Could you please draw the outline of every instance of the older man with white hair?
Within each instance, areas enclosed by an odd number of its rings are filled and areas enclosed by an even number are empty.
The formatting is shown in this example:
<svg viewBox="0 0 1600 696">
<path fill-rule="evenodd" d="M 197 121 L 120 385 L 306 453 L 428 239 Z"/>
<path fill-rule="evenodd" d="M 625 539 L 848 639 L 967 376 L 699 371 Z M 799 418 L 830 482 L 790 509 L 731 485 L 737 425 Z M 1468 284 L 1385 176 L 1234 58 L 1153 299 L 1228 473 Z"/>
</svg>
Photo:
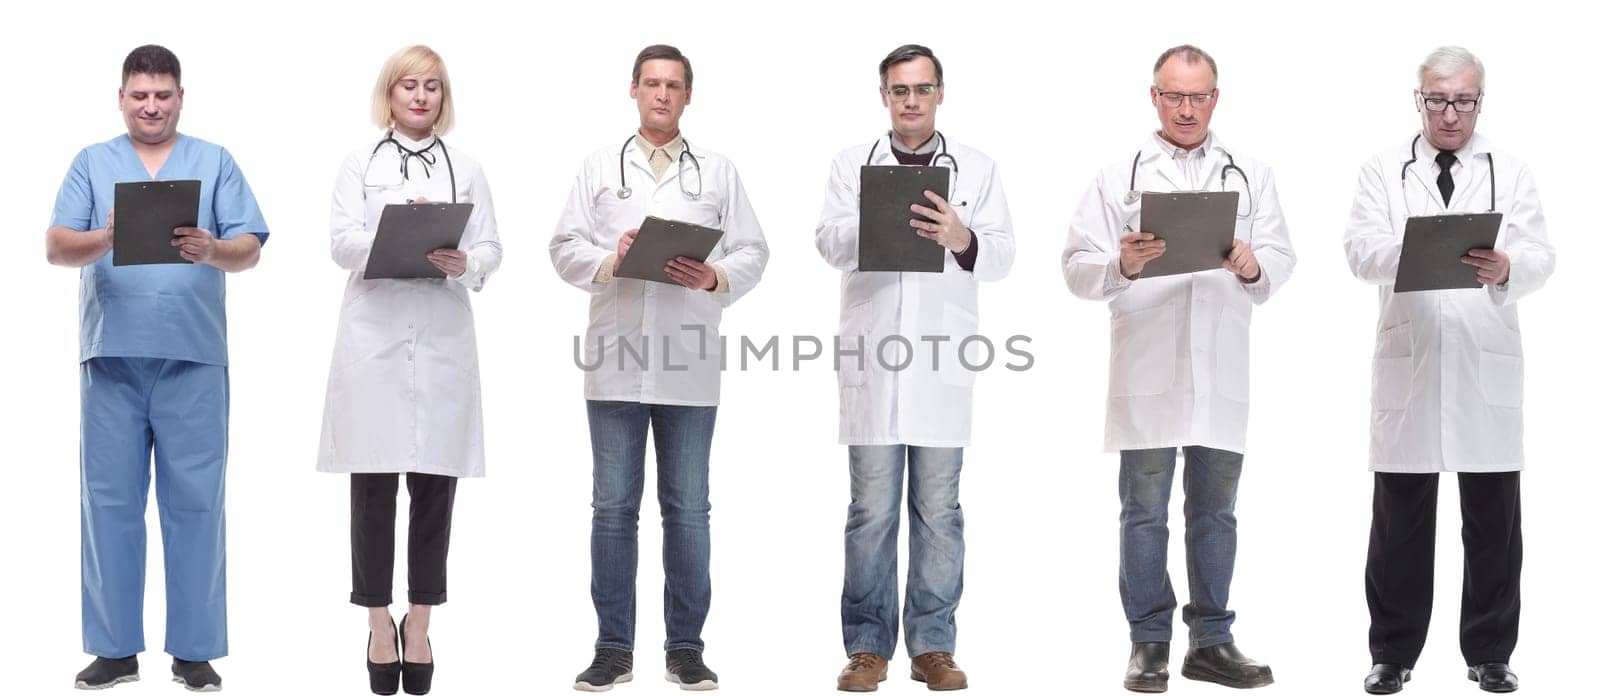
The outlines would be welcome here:
<svg viewBox="0 0 1600 696">
<path fill-rule="evenodd" d="M 1458 472 L 1465 563 L 1459 640 L 1470 678 L 1487 692 L 1514 692 L 1518 680 L 1507 664 L 1517 639 L 1520 604 L 1523 361 L 1517 303 L 1546 282 L 1554 267 L 1554 249 L 1548 241 L 1536 189 L 1526 166 L 1474 133 L 1484 96 L 1484 65 L 1466 49 L 1445 46 L 1432 52 L 1419 68 L 1413 104 L 1422 116 L 1422 131 L 1396 149 L 1375 156 L 1363 167 L 1343 245 L 1353 274 L 1379 287 L 1380 310 L 1372 372 L 1371 470 L 1375 472 L 1373 510 L 1366 573 L 1372 667 L 1363 687 L 1371 694 L 1400 692 L 1421 652 L 1427 632 L 1432 604 L 1438 472 Z M 1460 261 L 1475 268 L 1479 288 L 1396 293 L 1394 289 L 1404 229 L 1411 216 L 1496 211 L 1503 219 L 1493 248 L 1470 250 Z"/>
</svg>

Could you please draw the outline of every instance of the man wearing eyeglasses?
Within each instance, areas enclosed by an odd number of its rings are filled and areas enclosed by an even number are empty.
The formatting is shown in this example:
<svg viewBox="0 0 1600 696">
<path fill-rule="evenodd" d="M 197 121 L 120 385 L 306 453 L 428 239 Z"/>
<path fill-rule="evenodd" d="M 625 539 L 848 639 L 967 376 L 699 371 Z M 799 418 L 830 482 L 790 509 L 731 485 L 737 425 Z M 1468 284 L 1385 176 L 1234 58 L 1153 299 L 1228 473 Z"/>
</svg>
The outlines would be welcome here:
<svg viewBox="0 0 1600 696">
<path fill-rule="evenodd" d="M 1190 636 L 1182 676 L 1238 688 L 1262 687 L 1274 681 L 1270 667 L 1245 657 L 1234 644 L 1228 600 L 1236 552 L 1235 500 L 1243 461 L 1248 405 L 1249 324 L 1253 305 L 1264 303 L 1286 283 L 1296 263 L 1270 169 L 1227 148 L 1208 127 L 1219 98 L 1215 60 L 1197 47 L 1182 45 L 1163 52 L 1156 62 L 1150 95 L 1161 125 L 1131 160 L 1123 158 L 1104 169 L 1074 215 L 1063 260 L 1065 280 L 1073 295 L 1108 302 L 1111 314 L 1110 373 L 1105 448 L 1120 453 L 1120 593 L 1133 644 L 1123 686 L 1131 691 L 1160 692 L 1167 690 L 1169 649 L 1176 598 L 1167 571 L 1167 513 L 1179 447 L 1184 457 L 1183 481 L 1189 602 L 1182 611 Z M 1142 192 L 1237 191 L 1239 199 L 1232 250 L 1214 270 L 1142 279 L 1145 265 L 1165 252 L 1165 243 L 1140 227 Z"/>
<path fill-rule="evenodd" d="M 836 684 L 842 691 L 875 691 L 896 648 L 898 614 L 897 541 L 903 488 L 909 508 L 909 559 L 904 614 L 905 644 L 912 661 L 911 677 L 933 690 L 965 689 L 968 678 L 954 661 L 956 630 L 954 615 L 962 593 L 964 553 L 963 514 L 957 497 L 964 450 L 970 439 L 974 369 L 980 349 L 963 350 L 978 333 L 978 284 L 1007 276 L 1015 254 L 1007 205 L 994 162 L 979 151 L 947 140 L 935 127 L 935 114 L 944 97 L 943 68 L 928 47 L 907 44 L 892 51 L 879 64 L 880 94 L 891 120 L 891 131 L 873 142 L 846 149 L 834 159 L 815 242 L 824 260 L 842 273 L 836 365 L 840 387 L 840 442 L 848 447 L 852 491 L 845 534 L 845 576 L 840 608 L 847 663 Z M 940 273 L 864 272 L 858 269 L 860 174 L 863 165 L 933 166 L 950 168 L 950 192 L 925 192 L 927 201 L 907 207 L 904 235 L 920 235 L 945 248 Z"/>
<path fill-rule="evenodd" d="M 1508 663 L 1517 640 L 1520 605 L 1523 363 L 1517 303 L 1545 284 L 1555 260 L 1533 181 L 1525 165 L 1474 133 L 1483 106 L 1484 67 L 1474 55 L 1460 47 L 1441 47 L 1419 65 L 1413 101 L 1422 118 L 1422 130 L 1392 150 L 1372 157 L 1361 171 L 1344 245 L 1351 270 L 1360 279 L 1379 286 L 1379 322 L 1372 372 L 1370 469 L 1375 476 L 1366 576 L 1372 667 L 1363 686 L 1371 694 L 1400 692 L 1422 650 L 1431 618 L 1438 472 L 1457 472 L 1465 556 L 1459 643 L 1472 679 L 1485 691 L 1510 692 L 1518 687 Z M 1396 293 L 1394 289 L 1406 220 L 1411 216 L 1492 211 L 1503 215 L 1494 248 L 1470 250 L 1460 261 L 1475 268 L 1479 288 Z"/>
</svg>

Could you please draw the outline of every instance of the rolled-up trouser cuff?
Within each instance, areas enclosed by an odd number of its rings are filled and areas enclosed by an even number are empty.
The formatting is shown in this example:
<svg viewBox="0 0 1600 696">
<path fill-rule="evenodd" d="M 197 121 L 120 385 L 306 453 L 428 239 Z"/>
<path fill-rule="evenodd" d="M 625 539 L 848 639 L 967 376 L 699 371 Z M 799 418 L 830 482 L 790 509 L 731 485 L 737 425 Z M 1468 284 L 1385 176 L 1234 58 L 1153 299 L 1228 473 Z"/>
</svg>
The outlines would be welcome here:
<svg viewBox="0 0 1600 696">
<path fill-rule="evenodd" d="M 443 592 L 433 593 L 410 591 L 408 594 L 408 599 L 411 604 L 420 605 L 440 605 L 446 602 L 447 597 L 447 593 Z"/>
<path fill-rule="evenodd" d="M 355 605 L 366 607 L 385 607 L 392 604 L 392 596 L 388 595 L 381 596 L 373 595 L 368 595 L 352 592 L 350 595 L 350 602 Z"/>
</svg>

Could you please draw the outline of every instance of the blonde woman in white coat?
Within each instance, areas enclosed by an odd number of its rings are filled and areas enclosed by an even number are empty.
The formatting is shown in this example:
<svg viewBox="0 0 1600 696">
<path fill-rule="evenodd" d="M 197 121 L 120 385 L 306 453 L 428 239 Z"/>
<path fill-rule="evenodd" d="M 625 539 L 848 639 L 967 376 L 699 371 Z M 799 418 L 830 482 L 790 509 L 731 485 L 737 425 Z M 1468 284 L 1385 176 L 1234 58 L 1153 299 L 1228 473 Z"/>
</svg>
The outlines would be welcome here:
<svg viewBox="0 0 1600 696">
<path fill-rule="evenodd" d="M 410 46 L 387 60 L 373 91 L 373 119 L 386 133 L 352 153 L 343 164 L 333 194 L 331 251 L 335 262 L 351 272 L 344 296 L 327 393 L 318 466 L 321 471 L 351 473 L 352 603 L 369 608 L 368 669 L 374 693 L 394 694 L 403 676 L 406 693 L 423 694 L 430 689 L 433 663 L 427 634 L 431 607 L 446 601 L 445 568 L 456 479 L 483 476 L 482 418 L 474 323 L 467 290 L 480 290 L 502 259 L 489 189 L 479 164 L 440 140 L 453 124 L 450 82 L 442 59 L 426 46 Z M 474 205 L 459 248 L 429 251 L 428 260 L 446 276 L 441 279 L 365 279 L 365 267 L 385 205 L 418 202 L 456 202 Z M 395 506 L 400 472 L 405 474 L 410 503 L 408 534 L 409 612 L 396 629 L 389 611 L 393 574 Z"/>
</svg>

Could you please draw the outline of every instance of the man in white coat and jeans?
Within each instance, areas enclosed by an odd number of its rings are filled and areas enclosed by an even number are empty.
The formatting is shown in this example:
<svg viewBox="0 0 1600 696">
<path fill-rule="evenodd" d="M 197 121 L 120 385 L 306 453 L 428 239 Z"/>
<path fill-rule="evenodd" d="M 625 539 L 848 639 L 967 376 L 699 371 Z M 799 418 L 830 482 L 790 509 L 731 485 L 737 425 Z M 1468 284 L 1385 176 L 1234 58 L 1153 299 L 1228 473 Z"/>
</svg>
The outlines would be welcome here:
<svg viewBox="0 0 1600 696">
<path fill-rule="evenodd" d="M 1479 59 L 1460 47 L 1441 47 L 1420 65 L 1413 103 L 1422 118 L 1422 131 L 1369 160 L 1361 171 L 1344 245 L 1350 268 L 1359 279 L 1379 286 L 1379 323 L 1373 363 L 1370 468 L 1375 472 L 1371 529 L 1366 570 L 1366 588 L 1370 617 L 1369 644 L 1373 665 L 1363 685 L 1370 694 L 1400 692 L 1424 646 L 1432 603 L 1438 472 L 1457 472 L 1465 559 L 1459 643 L 1472 679 L 1485 691 L 1508 692 L 1518 687 L 1508 663 L 1517 639 L 1520 606 L 1522 425 L 1523 367 L 1517 301 L 1543 286 L 1554 269 L 1555 251 L 1548 241 L 1537 191 L 1526 166 L 1474 133 L 1484 94 L 1484 69 Z M 1479 288 L 1396 293 L 1394 287 L 1407 217 L 1488 211 L 1503 215 L 1494 248 L 1471 250 L 1460 262 L 1474 267 Z"/>
<path fill-rule="evenodd" d="M 903 481 L 910 507 L 909 563 L 904 613 L 906 647 L 913 661 L 911 677 L 936 690 L 965 689 L 966 677 L 953 660 L 956 633 L 954 615 L 962 590 L 964 539 L 958 492 L 963 450 L 970 438 L 974 370 L 968 366 L 983 360 L 968 339 L 977 335 L 977 283 L 1005 278 L 1014 260 L 1014 245 L 1009 214 L 994 162 L 978 151 L 947 140 L 935 127 L 935 114 L 944 97 L 943 66 L 929 48 L 908 44 L 892 51 L 879 65 L 881 99 L 890 114 L 892 130 L 875 141 L 845 150 L 834 159 L 815 241 L 822 258 L 842 272 L 840 327 L 836 346 L 840 399 L 840 441 L 849 447 L 852 498 L 845 531 L 846 561 L 840 612 L 848 664 L 838 677 L 839 690 L 872 692 L 885 677 L 897 640 L 897 542 Z M 926 204 L 907 206 L 905 235 L 917 234 L 945 248 L 943 270 L 936 273 L 864 272 L 858 270 L 860 171 L 863 165 L 941 166 L 951 168 L 951 196 L 926 191 Z M 932 221 L 913 219 L 913 212 Z"/>
<path fill-rule="evenodd" d="M 1120 592 L 1133 644 L 1124 687 L 1137 692 L 1165 692 L 1175 596 L 1167 571 L 1167 512 L 1179 446 L 1183 449 L 1189 603 L 1182 612 L 1190 634 L 1182 672 L 1185 677 L 1243 689 L 1272 683 L 1271 669 L 1244 656 L 1233 643 L 1228 599 L 1236 551 L 1235 499 L 1243 460 L 1248 406 L 1249 324 L 1253 305 L 1264 303 L 1286 283 L 1296 263 L 1269 168 L 1228 149 L 1208 127 L 1219 96 L 1215 61 L 1201 49 L 1186 45 L 1167 50 L 1156 61 L 1150 96 L 1160 118 L 1160 130 L 1140 146 L 1132 161 L 1123 158 L 1103 170 L 1073 217 L 1063 261 L 1066 284 L 1080 298 L 1109 301 L 1111 313 L 1110 385 L 1107 403 L 1106 450 L 1121 452 Z M 1140 228 L 1141 192 L 1239 191 L 1233 250 L 1214 270 L 1140 279 L 1146 263 L 1164 254 L 1165 244 Z"/>
<path fill-rule="evenodd" d="M 763 234 L 732 162 L 684 138 L 678 124 L 692 96 L 693 72 L 688 59 L 673 46 L 653 45 L 641 50 L 634 63 L 630 91 L 639 111 L 640 128 L 619 145 L 595 151 L 582 164 L 550 245 L 551 260 L 562 279 L 590 294 L 590 316 L 582 354 L 594 473 L 591 540 L 591 594 L 599 624 L 593 663 L 574 680 L 578 690 L 601 691 L 632 678 L 638 550 L 637 527 L 644 482 L 647 433 L 653 433 L 663 529 L 667 679 L 689 690 L 717 689 L 717 675 L 704 665 L 701 633 L 710 605 L 709 456 L 720 390 L 720 320 L 723 309 L 748 293 L 761 278 L 769 255 Z M 724 232 L 705 262 L 682 256 L 668 260 L 664 270 L 671 284 L 616 276 L 646 215 L 718 229 Z"/>
</svg>

